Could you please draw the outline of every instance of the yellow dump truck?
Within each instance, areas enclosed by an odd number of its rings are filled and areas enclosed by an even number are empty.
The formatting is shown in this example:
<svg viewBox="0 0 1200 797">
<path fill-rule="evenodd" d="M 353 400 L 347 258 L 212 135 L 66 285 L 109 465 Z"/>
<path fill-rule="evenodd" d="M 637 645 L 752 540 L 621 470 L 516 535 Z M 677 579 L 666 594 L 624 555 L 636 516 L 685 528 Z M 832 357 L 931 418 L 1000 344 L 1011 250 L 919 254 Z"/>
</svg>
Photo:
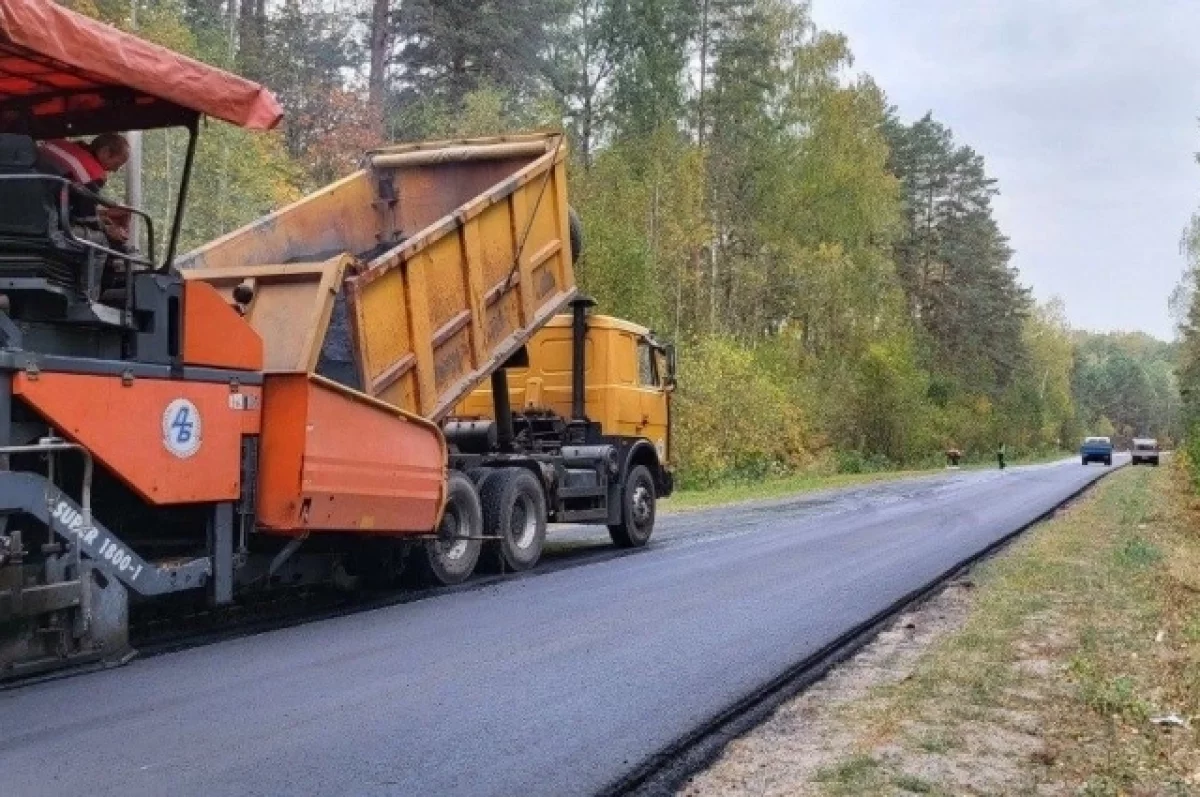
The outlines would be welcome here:
<svg viewBox="0 0 1200 797">
<path fill-rule="evenodd" d="M 578 294 L 573 267 L 582 241 L 579 226 L 567 203 L 564 140 L 557 132 L 513 136 L 409 144 L 367 153 L 362 170 L 180 258 L 184 277 L 211 285 L 236 307 L 263 339 L 266 372 L 312 373 L 439 424 L 448 445 L 447 468 L 470 476 L 482 504 L 483 533 L 447 540 L 446 561 L 433 568 L 443 582 L 465 579 L 479 558 L 490 568 L 524 570 L 537 564 L 549 523 L 605 523 L 617 546 L 645 545 L 653 530 L 657 499 L 670 494 L 669 409 L 675 374 L 673 350 L 641 326 L 588 312 L 591 302 Z"/>
</svg>

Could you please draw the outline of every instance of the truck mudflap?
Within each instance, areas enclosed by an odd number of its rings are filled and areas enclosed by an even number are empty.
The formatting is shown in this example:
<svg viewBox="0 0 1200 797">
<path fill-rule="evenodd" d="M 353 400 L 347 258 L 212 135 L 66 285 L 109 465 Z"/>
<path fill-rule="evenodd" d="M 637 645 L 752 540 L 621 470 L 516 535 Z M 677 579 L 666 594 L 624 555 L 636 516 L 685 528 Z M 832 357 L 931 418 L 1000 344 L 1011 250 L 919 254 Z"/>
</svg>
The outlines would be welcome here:
<svg viewBox="0 0 1200 797">
<path fill-rule="evenodd" d="M 90 512 L 40 474 L 17 472 L 0 473 L 0 513 L 8 522 L 0 531 L 0 683 L 69 667 L 93 664 L 112 666 L 123 663 L 135 654 L 128 642 L 128 587 L 145 596 L 203 587 L 213 570 L 208 557 L 168 567 L 148 563 L 108 529 L 90 517 Z M 66 543 L 56 552 L 48 545 L 36 563 L 25 562 L 31 530 L 18 528 L 12 517 L 21 515 L 33 517 Z M 45 531 L 33 529 L 40 539 Z"/>
</svg>

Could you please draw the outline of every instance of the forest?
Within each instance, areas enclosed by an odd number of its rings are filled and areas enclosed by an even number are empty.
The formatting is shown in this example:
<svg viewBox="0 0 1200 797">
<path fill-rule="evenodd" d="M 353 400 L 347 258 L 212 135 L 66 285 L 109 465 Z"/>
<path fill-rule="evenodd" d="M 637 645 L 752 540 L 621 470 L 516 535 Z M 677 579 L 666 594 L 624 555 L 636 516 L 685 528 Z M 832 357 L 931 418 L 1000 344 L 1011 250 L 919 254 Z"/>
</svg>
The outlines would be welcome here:
<svg viewBox="0 0 1200 797">
<path fill-rule="evenodd" d="M 357 167 L 362 151 L 385 142 L 552 127 L 568 131 L 573 199 L 585 226 L 579 280 L 605 311 L 645 324 L 677 343 L 681 365 L 674 432 L 684 486 L 807 470 L 852 471 L 936 464 L 950 446 L 982 460 L 1003 443 L 1012 455 L 1041 455 L 1074 448 L 1084 434 L 1179 436 L 1188 418 L 1200 418 L 1200 392 L 1183 402 L 1176 390 L 1175 359 L 1195 349 L 1188 379 L 1200 380 L 1200 310 L 1191 308 L 1191 334 L 1177 347 L 1139 334 L 1094 335 L 1071 329 L 1060 301 L 1037 302 L 1012 265 L 1013 251 L 991 207 L 1001 189 L 982 157 L 931 112 L 906 118 L 869 76 L 855 72 L 851 43 L 841 34 L 817 29 L 801 0 L 116 0 L 63 0 L 71 8 L 268 85 L 284 104 L 288 117 L 277 134 L 260 136 L 211 123 L 201 141 L 183 249 L 211 239 Z M 144 205 L 158 218 L 166 217 L 183 147 L 181 131 L 145 134 Z"/>
</svg>

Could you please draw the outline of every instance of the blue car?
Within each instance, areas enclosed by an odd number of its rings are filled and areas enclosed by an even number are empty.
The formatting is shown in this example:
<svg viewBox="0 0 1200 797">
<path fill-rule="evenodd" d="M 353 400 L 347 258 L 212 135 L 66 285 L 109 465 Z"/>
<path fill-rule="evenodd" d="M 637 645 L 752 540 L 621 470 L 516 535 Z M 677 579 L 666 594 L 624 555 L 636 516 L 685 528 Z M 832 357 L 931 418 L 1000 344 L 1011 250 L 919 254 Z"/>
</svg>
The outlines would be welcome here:
<svg viewBox="0 0 1200 797">
<path fill-rule="evenodd" d="M 1080 449 L 1082 464 L 1086 466 L 1091 462 L 1098 462 L 1108 466 L 1112 465 L 1113 446 L 1110 438 L 1106 437 L 1086 437 Z"/>
</svg>

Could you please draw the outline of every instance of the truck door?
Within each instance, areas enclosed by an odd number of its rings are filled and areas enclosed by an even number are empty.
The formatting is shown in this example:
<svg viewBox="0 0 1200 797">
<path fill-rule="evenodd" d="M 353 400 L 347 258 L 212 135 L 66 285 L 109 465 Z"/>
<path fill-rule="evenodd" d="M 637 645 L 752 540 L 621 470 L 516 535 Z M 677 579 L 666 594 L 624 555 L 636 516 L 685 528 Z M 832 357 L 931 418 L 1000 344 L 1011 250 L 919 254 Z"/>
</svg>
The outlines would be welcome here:
<svg viewBox="0 0 1200 797">
<path fill-rule="evenodd" d="M 608 356 L 610 371 L 609 388 L 607 392 L 611 416 L 616 421 L 614 429 L 605 429 L 606 433 L 627 437 L 640 436 L 643 423 L 638 367 L 637 336 L 626 331 L 609 332 Z"/>
<path fill-rule="evenodd" d="M 641 412 L 638 434 L 650 440 L 658 450 L 660 460 L 665 461 L 667 454 L 668 418 L 667 396 L 664 386 L 664 375 L 661 365 L 661 358 L 648 339 L 640 338 L 637 342 L 638 384 L 639 401 Z"/>
<path fill-rule="evenodd" d="M 616 404 L 616 427 L 611 433 L 627 437 L 643 437 L 649 439 L 665 456 L 668 414 L 662 372 L 656 352 L 649 340 L 633 333 L 621 331 L 615 333 L 610 349 L 613 389 L 611 395 Z"/>
</svg>

